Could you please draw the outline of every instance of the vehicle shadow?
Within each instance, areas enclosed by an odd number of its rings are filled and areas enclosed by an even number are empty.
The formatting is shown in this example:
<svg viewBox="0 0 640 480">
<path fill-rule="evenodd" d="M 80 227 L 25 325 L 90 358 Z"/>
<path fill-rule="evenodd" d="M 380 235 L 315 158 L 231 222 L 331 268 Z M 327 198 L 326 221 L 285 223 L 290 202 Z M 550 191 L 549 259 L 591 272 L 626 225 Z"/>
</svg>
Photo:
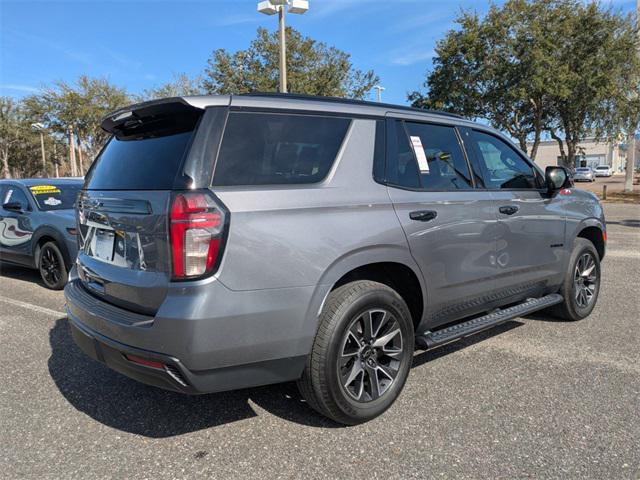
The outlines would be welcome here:
<svg viewBox="0 0 640 480">
<path fill-rule="evenodd" d="M 49 334 L 52 352 L 47 364 L 50 374 L 60 392 L 75 408 L 105 425 L 127 432 L 155 438 L 164 438 L 222 425 L 258 416 L 252 404 L 284 419 L 312 427 L 336 428 L 342 426 L 318 414 L 307 406 L 300 396 L 294 383 L 290 383 L 212 394 L 191 396 L 151 387 L 130 379 L 87 357 L 75 344 L 66 317 L 56 321 Z"/>
<path fill-rule="evenodd" d="M 478 333 L 452 342 L 430 350 L 414 354 L 412 369 L 429 362 L 431 362 L 445 356 L 462 350 L 488 339 L 502 334 L 524 325 L 525 324 L 516 320 L 512 320 Z"/>
<path fill-rule="evenodd" d="M 76 409 L 103 424 L 123 431 L 153 438 L 166 438 L 222 425 L 258 416 L 255 406 L 283 419 L 311 427 L 336 428 L 345 427 L 320 415 L 308 407 L 298 392 L 295 382 L 206 395 L 190 396 L 144 385 L 128 378 L 87 357 L 74 343 L 66 317 L 56 321 L 49 335 L 52 352 L 48 362 L 49 372 L 59 391 Z M 414 356 L 413 368 L 434 360 L 515 328 L 523 324 L 512 321 L 485 332 Z"/>
<path fill-rule="evenodd" d="M 30 268 L 17 266 L 6 264 L 0 263 L 0 277 L 4 277 L 34 283 L 44 287 L 42 280 L 38 271 Z"/>
<path fill-rule="evenodd" d="M 612 221 L 606 221 L 607 225 L 619 225 L 623 226 L 636 228 L 640 228 L 640 220 L 636 219 L 624 219 L 626 220 Z"/>
</svg>

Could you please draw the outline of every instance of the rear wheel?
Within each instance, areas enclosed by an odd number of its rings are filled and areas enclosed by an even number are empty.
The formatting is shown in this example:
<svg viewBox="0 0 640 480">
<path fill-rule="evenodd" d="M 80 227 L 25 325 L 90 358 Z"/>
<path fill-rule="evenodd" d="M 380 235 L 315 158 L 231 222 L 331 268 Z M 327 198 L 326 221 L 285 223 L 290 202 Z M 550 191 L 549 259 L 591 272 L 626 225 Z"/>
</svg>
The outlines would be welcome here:
<svg viewBox="0 0 640 480">
<path fill-rule="evenodd" d="M 355 281 L 340 287 L 331 292 L 320 315 L 320 321 L 313 348 L 302 376 L 298 383 L 301 393 L 312 408 L 337 422 L 351 425 L 365 422 L 378 416 L 391 406 L 400 393 L 407 378 L 412 360 L 414 340 L 413 326 L 407 305 L 397 293 L 386 285 L 370 281 Z"/>
<path fill-rule="evenodd" d="M 589 240 L 582 238 L 576 238 L 573 251 L 569 263 L 569 267 L 559 293 L 563 295 L 564 301 L 560 304 L 552 308 L 552 313 L 561 318 L 573 321 L 583 319 L 591 313 L 595 306 L 599 292 L 601 274 L 599 256 L 594 246 Z"/>
<path fill-rule="evenodd" d="M 38 264 L 40 275 L 46 287 L 53 290 L 59 290 L 65 287 L 67 279 L 67 270 L 65 265 L 63 256 L 59 248 L 55 242 L 47 242 L 40 249 L 38 260 Z"/>
</svg>

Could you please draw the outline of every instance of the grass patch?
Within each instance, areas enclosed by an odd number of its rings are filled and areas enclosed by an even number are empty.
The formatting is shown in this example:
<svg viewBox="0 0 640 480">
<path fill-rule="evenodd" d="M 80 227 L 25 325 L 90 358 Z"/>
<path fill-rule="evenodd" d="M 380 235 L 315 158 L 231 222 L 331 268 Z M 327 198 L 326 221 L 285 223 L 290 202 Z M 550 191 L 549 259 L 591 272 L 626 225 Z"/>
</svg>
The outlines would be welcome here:
<svg viewBox="0 0 640 480">
<path fill-rule="evenodd" d="M 625 203 L 640 204 L 640 189 L 635 189 L 634 191 L 629 193 L 621 192 L 608 192 L 605 202 L 618 203 Z M 602 201 L 602 192 L 598 192 L 597 195 Z"/>
</svg>

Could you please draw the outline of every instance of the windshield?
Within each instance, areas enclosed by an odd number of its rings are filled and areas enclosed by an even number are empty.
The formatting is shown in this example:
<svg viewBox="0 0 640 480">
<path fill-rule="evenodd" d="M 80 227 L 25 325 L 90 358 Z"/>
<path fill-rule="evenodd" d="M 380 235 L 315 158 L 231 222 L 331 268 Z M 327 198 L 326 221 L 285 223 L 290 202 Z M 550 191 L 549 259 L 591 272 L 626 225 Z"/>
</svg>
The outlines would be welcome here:
<svg viewBox="0 0 640 480">
<path fill-rule="evenodd" d="M 599 166 L 595 168 L 598 168 L 596 169 L 603 170 L 608 170 L 609 167 L 607 166 Z"/>
<path fill-rule="evenodd" d="M 39 209 L 43 211 L 73 209 L 76 199 L 82 184 L 74 185 L 36 185 L 28 187 Z"/>
</svg>

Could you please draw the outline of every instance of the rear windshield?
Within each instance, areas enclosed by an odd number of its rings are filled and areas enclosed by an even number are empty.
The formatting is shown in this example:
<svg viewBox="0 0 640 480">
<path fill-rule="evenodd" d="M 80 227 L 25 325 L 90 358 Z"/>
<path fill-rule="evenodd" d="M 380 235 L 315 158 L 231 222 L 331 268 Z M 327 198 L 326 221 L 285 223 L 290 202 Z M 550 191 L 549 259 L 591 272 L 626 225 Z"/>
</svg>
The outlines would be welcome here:
<svg viewBox="0 0 640 480">
<path fill-rule="evenodd" d="M 576 171 L 581 172 L 586 172 L 590 171 L 590 168 L 577 168 Z"/>
<path fill-rule="evenodd" d="M 183 158 L 189 146 L 193 131 L 184 132 L 159 136 L 145 136 L 141 138 L 125 139 L 112 138 L 95 162 L 87 176 L 86 183 L 86 189 L 93 190 L 165 190 L 172 188 L 181 168 Z"/>
<path fill-rule="evenodd" d="M 34 198 L 38 208 L 43 211 L 73 209 L 76 200 L 82 184 L 76 185 L 50 185 L 44 184 L 30 186 L 29 189 Z"/>
<path fill-rule="evenodd" d="M 333 164 L 350 124 L 350 119 L 337 117 L 327 117 L 311 115 L 277 114 L 266 113 L 232 112 L 228 118 L 214 173 L 213 185 L 220 186 L 247 185 L 292 184 L 305 184 L 319 182 L 325 178 Z"/>
</svg>

